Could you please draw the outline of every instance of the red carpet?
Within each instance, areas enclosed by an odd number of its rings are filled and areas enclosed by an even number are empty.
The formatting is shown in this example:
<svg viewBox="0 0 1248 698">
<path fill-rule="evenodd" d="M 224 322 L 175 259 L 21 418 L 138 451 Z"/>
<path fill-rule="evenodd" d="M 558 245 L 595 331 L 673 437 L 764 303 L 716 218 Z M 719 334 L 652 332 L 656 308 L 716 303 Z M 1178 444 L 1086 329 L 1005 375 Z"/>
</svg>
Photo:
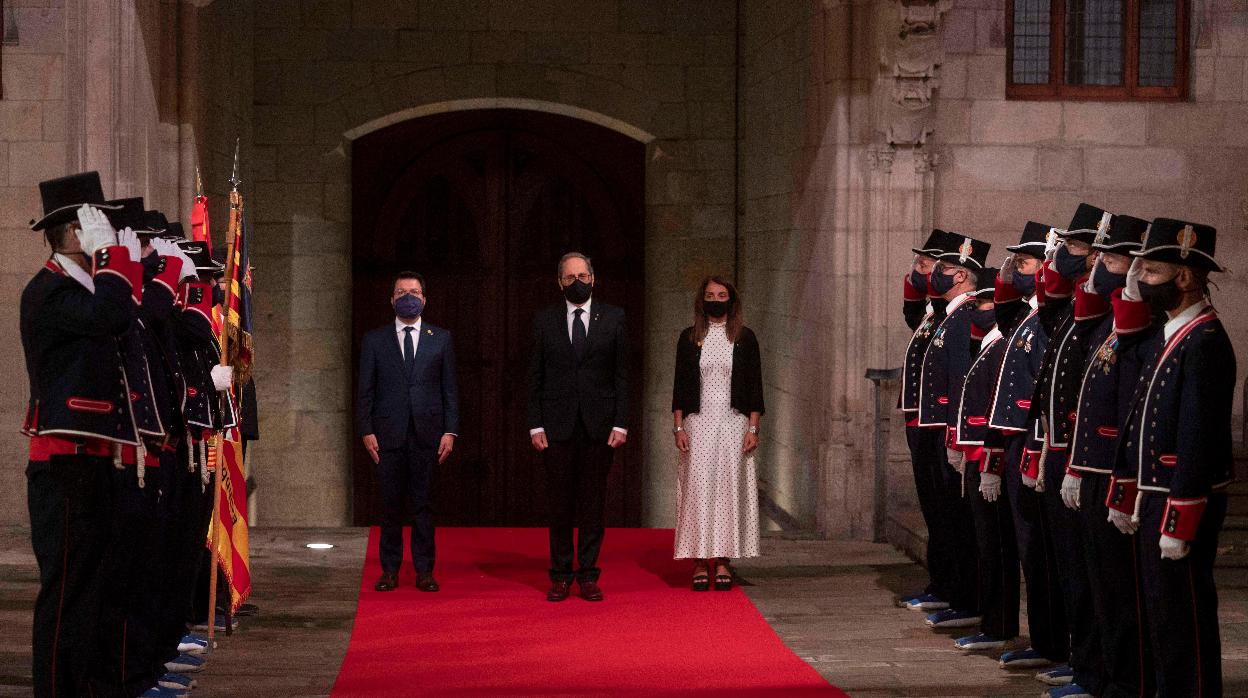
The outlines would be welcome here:
<svg viewBox="0 0 1248 698">
<path fill-rule="evenodd" d="M 396 592 L 378 593 L 371 589 L 380 571 L 376 550 L 378 529 L 372 530 L 351 641 L 332 695 L 343 698 L 359 696 L 638 696 L 673 695 L 844 696 L 784 646 L 742 591 L 695 593 L 687 589 L 688 562 L 671 560 L 673 531 L 652 529 L 612 529 L 607 532 L 602 556 L 604 603 L 589 603 L 575 595 L 558 605 L 546 601 L 547 535 L 544 529 L 438 529 L 438 578 L 443 591 L 432 594 L 417 592 L 407 559 Z"/>
</svg>

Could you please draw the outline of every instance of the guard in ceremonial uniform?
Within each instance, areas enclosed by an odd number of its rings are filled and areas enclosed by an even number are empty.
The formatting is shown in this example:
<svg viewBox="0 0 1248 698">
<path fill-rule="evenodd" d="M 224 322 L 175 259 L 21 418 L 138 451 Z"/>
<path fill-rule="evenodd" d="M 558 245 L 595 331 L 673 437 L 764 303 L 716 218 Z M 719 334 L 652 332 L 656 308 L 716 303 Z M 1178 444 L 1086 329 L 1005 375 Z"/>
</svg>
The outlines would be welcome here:
<svg viewBox="0 0 1248 698">
<path fill-rule="evenodd" d="M 134 319 L 133 290 L 139 279 L 139 266 L 128 248 L 119 244 L 113 228 L 102 211 L 113 208 L 106 204 L 97 172 L 90 172 L 39 183 L 44 215 L 30 227 L 43 232 L 54 254 L 23 290 L 20 311 L 21 336 L 29 380 L 30 399 L 22 432 L 31 437 L 27 474 L 32 546 L 40 569 L 40 588 L 35 605 L 32 647 L 34 696 L 118 695 L 103 667 L 99 619 L 112 509 L 110 481 L 120 446 L 137 446 L 139 438 L 117 344 Z"/>
<path fill-rule="evenodd" d="M 1208 297 L 1208 273 L 1223 270 L 1215 258 L 1216 230 L 1210 226 L 1171 219 L 1154 219 L 1132 270 L 1139 296 L 1157 313 L 1167 317 L 1160 333 L 1155 333 L 1145 342 L 1153 360 L 1145 365 L 1121 429 L 1108 501 L 1115 524 L 1126 531 L 1137 525 L 1136 548 L 1147 625 L 1157 668 L 1159 696 L 1222 696 L 1220 641 L 1213 567 L 1218 537 L 1227 512 L 1226 486 L 1232 479 L 1232 412 L 1236 373 L 1233 346 Z"/>
<path fill-rule="evenodd" d="M 949 608 L 948 600 L 953 592 L 952 564 L 955 559 L 955 541 L 946 536 L 945 528 L 939 525 L 942 508 L 942 490 L 938 472 L 933 472 L 931 466 L 943 452 L 943 442 L 939 433 L 918 428 L 920 373 L 924 356 L 937 326 L 944 318 L 947 301 L 932 292 L 928 283 L 938 255 L 955 249 L 954 236 L 935 228 L 923 246 L 912 250 L 915 255 L 913 267 L 903 281 L 903 311 L 907 324 L 913 331 L 905 356 L 899 405 L 906 418 L 906 430 L 917 496 L 928 533 L 926 557 L 930 581 L 922 593 L 902 598 L 900 603 L 909 609 L 930 612 Z M 917 309 L 923 311 L 916 322 L 915 317 Z"/>
<path fill-rule="evenodd" d="M 1000 269 L 988 268 L 981 274 L 974 300 L 976 306 L 972 316 L 972 332 L 982 334 L 979 353 L 968 371 L 957 415 L 954 444 L 966 453 L 964 488 L 970 504 L 977 548 L 979 606 L 982 618 L 979 633 L 955 639 L 955 646 L 965 651 L 999 650 L 1019 634 L 1020 572 L 1013 522 L 1008 500 L 1002 498 L 1000 458 L 989 459 L 984 443 L 988 435 L 988 413 L 994 401 L 996 383 L 1007 343 L 997 322 L 994 297 Z"/>
<path fill-rule="evenodd" d="M 1079 313 L 1073 301 L 1078 289 L 1085 284 L 1096 257 L 1092 252 L 1092 243 L 1107 236 L 1113 215 L 1097 207 L 1081 202 L 1066 230 L 1056 231 L 1060 242 L 1043 268 L 1043 301 L 1038 314 L 1049 338 L 1028 418 L 1043 441 L 1038 447 L 1042 457 L 1028 461 L 1027 480 L 1035 479 L 1044 516 L 1045 545 L 1055 562 L 1062 595 L 1063 616 L 1069 640 L 1072 684 L 1061 690 L 1063 696 L 1100 695 L 1106 679 L 1098 627 L 1095 620 L 1078 514 L 1073 505 L 1077 500 L 1079 485 L 1078 476 L 1066 474 L 1066 452 L 1091 336 L 1091 330 L 1098 318 L 1109 314 L 1109 302 L 1094 294 L 1080 294 Z"/>
<path fill-rule="evenodd" d="M 1133 538 L 1124 537 L 1107 518 L 1106 500 L 1119 429 L 1140 374 L 1139 339 L 1146 335 L 1150 317 L 1145 303 L 1124 297 L 1124 288 L 1131 261 L 1130 253 L 1139 249 L 1149 223 L 1127 215 L 1114 215 L 1106 238 L 1092 244 L 1100 256 L 1087 284 L 1076 289 L 1075 322 L 1086 323 L 1087 344 L 1090 349 L 1076 402 L 1076 413 L 1068 447 L 1067 476 L 1077 478 L 1079 488 L 1073 497 L 1064 481 L 1063 498 L 1078 511 L 1094 617 L 1099 633 L 1106 674 L 1102 697 L 1152 696 L 1155 686 L 1148 642 L 1144 640 L 1140 609 L 1144 603 L 1137 584 Z M 1112 312 L 1102 312 L 1108 302 L 1112 302 Z"/>
<path fill-rule="evenodd" d="M 979 342 L 972 339 L 974 304 L 972 297 L 984 268 L 990 244 L 972 238 L 954 234 L 956 250 L 941 252 L 930 279 L 929 290 L 947 301 L 946 316 L 937 326 L 924 356 L 920 371 L 918 428 L 937 434 L 942 447 L 925 454 L 931 461 L 926 465 L 940 489 L 936 526 L 949 541 L 952 555 L 949 597 L 944 597 L 951 607 L 931 613 L 924 622 L 932 628 L 970 627 L 979 623 L 976 553 L 969 501 L 963 494 L 962 473 L 965 453 L 954 448 L 952 436 L 966 374 L 978 351 Z M 929 530 L 929 537 L 938 533 Z"/>
<path fill-rule="evenodd" d="M 1030 432 L 1027 418 L 1048 339 L 1040 322 L 1037 279 L 1048 248 L 1057 241 L 1052 226 L 1029 221 L 1024 228 L 1019 244 L 1007 248 L 1013 255 L 1004 262 L 994 296 L 998 324 L 1007 340 L 988 421 L 989 430 L 985 436 L 985 449 L 993 460 L 986 471 L 993 474 L 999 469 L 1004 482 L 1003 495 L 1010 505 L 1018 551 L 1027 588 L 1027 611 L 1031 648 L 1009 651 L 1002 655 L 1001 662 L 1004 668 L 1021 668 L 1066 662 L 1069 652 L 1068 640 L 1062 615 L 1060 592 L 1053 569 L 1052 553 L 1044 544 L 1042 512 L 1036 490 L 1023 485 L 1021 467 L 1026 456 L 1024 446 L 1039 435 Z"/>
</svg>

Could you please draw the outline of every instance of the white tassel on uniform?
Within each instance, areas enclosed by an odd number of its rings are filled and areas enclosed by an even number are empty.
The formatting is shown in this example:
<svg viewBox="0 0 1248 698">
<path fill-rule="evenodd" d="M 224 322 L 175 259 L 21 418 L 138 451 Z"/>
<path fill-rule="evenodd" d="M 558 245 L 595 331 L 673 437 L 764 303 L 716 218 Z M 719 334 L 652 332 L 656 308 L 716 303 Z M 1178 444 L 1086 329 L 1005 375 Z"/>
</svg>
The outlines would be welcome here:
<svg viewBox="0 0 1248 698">
<path fill-rule="evenodd" d="M 146 449 L 144 444 L 141 439 L 136 447 L 136 469 L 139 489 L 145 488 L 145 469 Z"/>
<path fill-rule="evenodd" d="M 1138 489 L 1133 512 L 1131 519 L 1133 523 L 1138 525 L 1140 522 L 1140 511 L 1144 492 Z"/>
<path fill-rule="evenodd" d="M 120 444 L 113 444 L 113 459 L 114 467 L 119 470 L 124 470 L 124 465 L 122 455 L 123 446 Z"/>
</svg>

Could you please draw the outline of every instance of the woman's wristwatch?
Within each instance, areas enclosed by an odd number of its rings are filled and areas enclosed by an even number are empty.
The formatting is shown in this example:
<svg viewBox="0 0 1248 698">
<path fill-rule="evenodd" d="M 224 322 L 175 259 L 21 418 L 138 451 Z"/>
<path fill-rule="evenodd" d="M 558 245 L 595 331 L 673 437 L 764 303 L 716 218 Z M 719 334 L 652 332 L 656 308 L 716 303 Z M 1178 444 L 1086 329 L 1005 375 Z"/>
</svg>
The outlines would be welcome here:
<svg viewBox="0 0 1248 698">
<path fill-rule="evenodd" d="M 757 435 L 759 433 L 759 429 L 757 425 L 751 425 L 748 430 L 748 433 Z"/>
<path fill-rule="evenodd" d="M 681 432 L 684 431 L 683 426 L 674 426 L 672 431 L 674 435 Z"/>
</svg>

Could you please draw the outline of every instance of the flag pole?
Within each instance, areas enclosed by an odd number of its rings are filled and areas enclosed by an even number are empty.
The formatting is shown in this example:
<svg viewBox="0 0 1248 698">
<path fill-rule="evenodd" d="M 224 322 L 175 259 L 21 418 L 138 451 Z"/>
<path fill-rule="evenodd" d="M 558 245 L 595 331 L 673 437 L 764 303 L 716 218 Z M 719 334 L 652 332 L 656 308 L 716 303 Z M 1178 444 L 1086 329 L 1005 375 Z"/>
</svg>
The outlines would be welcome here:
<svg viewBox="0 0 1248 698">
<path fill-rule="evenodd" d="M 242 198 L 237 186 L 242 182 L 238 177 L 239 146 L 237 138 L 231 181 L 229 226 L 227 233 L 227 250 L 225 276 L 227 287 L 224 302 L 221 309 L 221 320 L 218 335 L 220 352 L 219 365 L 229 365 L 228 333 L 229 312 L 234 294 L 235 240 L 241 221 Z M 213 473 L 214 485 L 214 496 L 211 529 L 211 559 L 209 589 L 208 627 L 207 636 L 210 650 L 214 646 L 216 597 L 218 584 L 220 521 L 221 498 L 223 487 L 221 475 L 224 462 L 224 429 L 216 434 L 216 466 Z M 227 635 L 232 629 L 231 614 L 227 614 L 226 623 Z M 223 414 L 228 406 L 228 396 L 222 398 L 222 410 Z"/>
</svg>

